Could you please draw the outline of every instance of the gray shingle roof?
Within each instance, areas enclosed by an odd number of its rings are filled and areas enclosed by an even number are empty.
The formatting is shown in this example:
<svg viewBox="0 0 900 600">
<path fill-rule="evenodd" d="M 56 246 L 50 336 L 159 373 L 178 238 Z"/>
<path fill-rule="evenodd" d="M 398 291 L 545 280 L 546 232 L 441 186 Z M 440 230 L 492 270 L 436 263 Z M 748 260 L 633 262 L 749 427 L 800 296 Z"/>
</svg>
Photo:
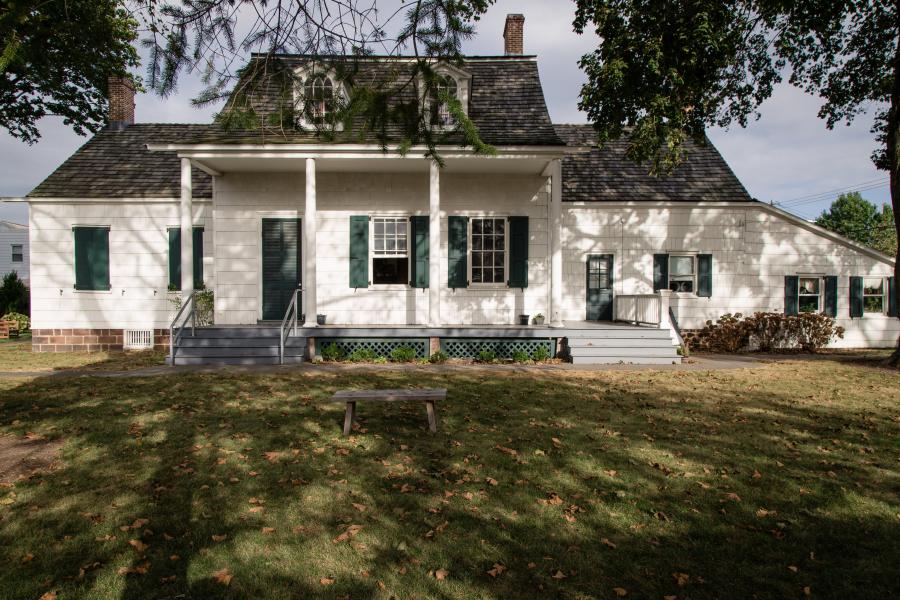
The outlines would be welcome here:
<svg viewBox="0 0 900 600">
<path fill-rule="evenodd" d="M 483 141 L 495 145 L 563 145 L 552 124 L 546 105 L 534 57 L 467 57 L 459 67 L 472 76 L 468 115 L 476 126 Z M 409 63 L 389 57 L 368 57 L 343 70 L 354 72 L 348 79 L 350 85 L 365 85 L 369 87 L 389 86 L 409 79 Z M 292 143 L 319 142 L 314 132 L 239 130 L 216 127 L 193 138 L 189 143 Z M 250 95 L 250 103 L 260 115 L 276 114 L 283 103 L 281 86 L 271 76 Z M 365 130 L 360 119 L 349 132 L 335 134 L 337 142 L 377 141 L 376 134 Z M 312 58 L 305 56 L 280 56 L 278 68 L 293 69 L 308 63 Z M 391 123 L 385 129 L 388 139 L 399 141 L 404 138 L 401 124 Z M 397 95 L 402 101 L 413 101 L 416 93 L 412 85 Z M 441 143 L 458 144 L 464 142 L 461 134 L 449 134 Z"/>
<path fill-rule="evenodd" d="M 210 125 L 178 124 L 134 124 L 122 131 L 102 130 L 81 147 L 29 194 L 29 198 L 54 197 L 81 198 L 178 198 L 180 194 L 180 161 L 174 152 L 149 152 L 145 146 L 149 143 L 178 143 L 209 129 Z M 193 196 L 197 198 L 212 198 L 211 177 L 198 169 L 193 169 Z"/>
<path fill-rule="evenodd" d="M 590 124 L 555 125 L 557 133 L 570 146 L 592 147 L 591 152 L 569 155 L 563 161 L 563 201 L 574 202 L 630 201 L 717 202 L 754 201 L 710 141 L 703 145 L 688 141 L 685 145 L 685 160 L 668 176 L 653 177 L 648 172 L 648 165 L 635 164 L 625 156 L 628 142 L 624 139 L 609 142 L 602 150 L 597 147 L 596 133 Z"/>
</svg>

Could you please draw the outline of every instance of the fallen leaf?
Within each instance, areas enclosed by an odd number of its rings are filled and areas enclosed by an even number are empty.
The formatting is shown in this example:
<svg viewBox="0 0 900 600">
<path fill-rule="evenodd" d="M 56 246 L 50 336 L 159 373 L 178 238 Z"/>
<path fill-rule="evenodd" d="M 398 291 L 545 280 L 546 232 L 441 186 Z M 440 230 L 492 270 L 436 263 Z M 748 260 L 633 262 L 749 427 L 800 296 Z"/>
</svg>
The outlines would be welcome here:
<svg viewBox="0 0 900 600">
<path fill-rule="evenodd" d="M 346 541 L 353 537 L 361 531 L 362 527 L 361 525 L 349 525 L 345 531 L 332 540 L 334 544 L 339 542 Z"/>
<path fill-rule="evenodd" d="M 442 569 L 437 569 L 434 573 L 434 577 L 438 580 L 444 580 L 449 575 L 449 571 L 445 569 L 441 568 Z"/>
<path fill-rule="evenodd" d="M 558 448 L 562 446 L 562 441 L 555 437 L 554 436 L 551 440 L 554 446 Z"/>
<path fill-rule="evenodd" d="M 799 569 L 798 568 L 797 566 L 791 565 L 787 567 L 787 568 L 794 573 L 797 573 Z"/>
<path fill-rule="evenodd" d="M 506 447 L 498 445 L 494 447 L 496 449 L 503 453 L 514 457 L 517 456 L 518 452 L 516 450 Z"/>
<path fill-rule="evenodd" d="M 54 591 L 50 591 L 45 593 L 41 596 L 39 600 L 56 600 L 57 598 L 57 593 Z"/>
<path fill-rule="evenodd" d="M 271 527 L 263 527 L 261 530 L 263 534 L 272 534 L 276 531 L 275 528 Z"/>
<path fill-rule="evenodd" d="M 552 576 L 552 578 L 557 579 L 562 579 L 566 578 L 566 576 L 561 570 L 557 570 Z"/>
<path fill-rule="evenodd" d="M 172 554 L 174 555 L 170 555 L 169 559 L 173 562 L 176 562 L 180 560 L 180 556 L 176 554 Z"/>
<path fill-rule="evenodd" d="M 231 574 L 228 568 L 224 568 L 219 571 L 213 573 L 213 577 L 216 582 L 222 585 L 226 586 L 230 585 L 233 578 L 233 574 Z"/>
<path fill-rule="evenodd" d="M 146 574 L 149 570 L 150 566 L 150 562 L 146 562 L 132 567 L 121 567 L 117 570 L 117 574 L 122 575 L 126 575 L 133 574 L 142 575 Z"/>
<path fill-rule="evenodd" d="M 561 505 L 563 502 L 562 498 L 555 492 L 551 492 L 548 497 L 547 502 L 552 505 Z"/>
<path fill-rule="evenodd" d="M 755 479 L 759 479 L 763 476 L 762 475 L 758 470 L 754 470 L 753 473 L 752 478 Z"/>
<path fill-rule="evenodd" d="M 604 473 L 610 477 L 616 477 L 617 475 L 617 471 L 615 470 L 605 470 Z"/>
<path fill-rule="evenodd" d="M 493 486 L 497 486 L 498 485 L 498 481 L 495 479 L 489 477 L 485 480 L 489 485 Z"/>
<path fill-rule="evenodd" d="M 617 596 L 622 597 L 626 596 L 627 594 L 627 590 L 623 588 L 619 587 L 614 587 L 613 590 Z"/>
<path fill-rule="evenodd" d="M 690 577 L 689 575 L 685 573 L 676 572 L 671 574 L 675 580 L 678 586 L 682 587 L 688 583 L 689 583 Z"/>
<path fill-rule="evenodd" d="M 211 537 L 214 542 L 219 543 L 227 539 L 227 534 L 215 535 L 215 534 L 211 536 Z"/>
<path fill-rule="evenodd" d="M 323 577 L 319 579 L 319 583 L 324 586 L 331 585 L 335 583 L 335 578 Z"/>
<path fill-rule="evenodd" d="M 499 563 L 494 563 L 492 568 L 487 571 L 487 574 L 492 577 L 496 577 L 503 573 L 506 569 L 506 567 Z"/>
<path fill-rule="evenodd" d="M 31 562 L 34 558 L 34 555 L 31 553 L 26 553 L 21 560 L 21 563 L 24 564 Z"/>
<path fill-rule="evenodd" d="M 601 543 L 611 548 L 615 548 L 618 546 L 613 542 L 611 541 L 607 538 L 601 538 Z"/>
<path fill-rule="evenodd" d="M 352 503 L 352 505 L 357 511 L 361 512 L 365 512 L 367 509 L 366 505 L 358 503 Z"/>
<path fill-rule="evenodd" d="M 176 575 L 172 575 L 170 576 L 162 577 L 160 578 L 160 582 L 164 584 L 171 583 L 175 582 L 177 580 L 177 576 Z"/>
<path fill-rule="evenodd" d="M 265 452 L 265 458 L 271 463 L 277 463 L 281 456 L 281 452 L 277 451 L 271 451 L 269 452 Z"/>
<path fill-rule="evenodd" d="M 737 494 L 732 492 L 728 492 L 730 493 L 727 493 L 722 501 L 729 501 L 740 502 L 741 500 L 740 496 Z"/>
<path fill-rule="evenodd" d="M 141 553 L 145 552 L 148 547 L 148 545 L 136 539 L 133 539 L 128 542 L 137 552 Z"/>
</svg>

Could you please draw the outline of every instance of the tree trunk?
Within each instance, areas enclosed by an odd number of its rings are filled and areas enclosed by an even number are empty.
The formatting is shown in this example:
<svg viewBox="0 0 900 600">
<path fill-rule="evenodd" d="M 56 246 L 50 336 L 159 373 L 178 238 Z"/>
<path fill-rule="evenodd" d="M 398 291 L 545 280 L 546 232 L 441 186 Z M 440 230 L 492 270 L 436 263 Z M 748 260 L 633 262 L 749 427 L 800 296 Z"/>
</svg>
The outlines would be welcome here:
<svg viewBox="0 0 900 600">
<path fill-rule="evenodd" d="M 888 115 L 887 132 L 887 153 L 890 181 L 890 188 L 891 198 L 894 214 L 894 222 L 898 237 L 900 240 L 900 152 L 898 152 L 898 140 L 900 140 L 900 39 L 898 41 L 893 62 L 893 78 L 891 94 L 891 104 Z M 900 307 L 900 244 L 895 257 L 893 294 L 895 305 Z M 897 347 L 888 362 L 893 366 L 900 366 L 900 336 L 898 336 Z M 900 19 L 900 1 L 895 8 L 895 19 Z M 897 32 L 900 33 L 900 25 Z"/>
</svg>

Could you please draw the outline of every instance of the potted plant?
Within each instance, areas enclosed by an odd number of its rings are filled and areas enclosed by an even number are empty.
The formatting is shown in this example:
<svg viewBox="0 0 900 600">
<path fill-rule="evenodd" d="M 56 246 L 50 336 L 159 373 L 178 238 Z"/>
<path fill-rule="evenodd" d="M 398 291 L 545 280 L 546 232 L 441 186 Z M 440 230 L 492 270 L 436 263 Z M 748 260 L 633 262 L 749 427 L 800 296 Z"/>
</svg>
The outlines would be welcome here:
<svg viewBox="0 0 900 600">
<path fill-rule="evenodd" d="M 326 314 L 317 314 L 316 316 L 317 320 L 317 324 L 321 326 L 326 324 Z"/>
<path fill-rule="evenodd" d="M 519 317 L 519 325 L 525 326 L 529 324 L 529 315 L 525 314 L 520 314 Z"/>
<path fill-rule="evenodd" d="M 533 321 L 535 325 L 543 325 L 544 323 L 544 315 L 540 313 L 536 314 Z"/>
</svg>

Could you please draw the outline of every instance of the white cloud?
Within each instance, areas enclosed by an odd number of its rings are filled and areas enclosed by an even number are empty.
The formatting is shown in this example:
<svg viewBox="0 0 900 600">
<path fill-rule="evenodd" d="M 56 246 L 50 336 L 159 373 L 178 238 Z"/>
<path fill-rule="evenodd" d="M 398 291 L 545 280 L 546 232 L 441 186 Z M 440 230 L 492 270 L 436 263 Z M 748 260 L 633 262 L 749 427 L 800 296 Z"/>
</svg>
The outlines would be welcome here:
<svg viewBox="0 0 900 600">
<path fill-rule="evenodd" d="M 845 187 L 886 176 L 873 168 L 870 156 L 875 147 L 874 135 L 868 132 L 872 117 L 862 117 L 851 127 L 838 126 L 830 132 L 816 116 L 820 101 L 784 84 L 762 108 L 762 118 L 745 129 L 712 130 L 710 137 L 753 196 L 766 201 L 782 201 L 823 191 Z M 477 36 L 464 44 L 464 51 L 470 54 L 495 55 L 503 53 L 502 31 L 507 12 L 525 14 L 525 53 L 538 55 L 540 75 L 553 122 L 585 122 L 585 117 L 577 108 L 578 94 L 585 78 L 577 65 L 579 58 L 594 47 L 594 34 L 579 36 L 571 31 L 575 3 L 543 0 L 499 0 L 477 24 Z M 0 196 L 20 196 L 26 194 L 86 140 L 70 132 L 59 120 L 47 119 L 42 123 L 43 140 L 33 146 L 26 146 L 3 132 L 0 136 Z M 189 102 L 203 86 L 196 77 L 185 77 L 178 92 L 165 99 L 143 93 L 137 101 L 137 120 L 147 122 L 208 122 L 216 108 L 196 109 Z M 23 206 L 0 205 L 0 218 L 25 219 Z M 799 206 L 795 209 L 804 216 L 815 216 L 827 202 Z M 864 192 L 872 201 L 889 202 L 887 187 Z"/>
</svg>

